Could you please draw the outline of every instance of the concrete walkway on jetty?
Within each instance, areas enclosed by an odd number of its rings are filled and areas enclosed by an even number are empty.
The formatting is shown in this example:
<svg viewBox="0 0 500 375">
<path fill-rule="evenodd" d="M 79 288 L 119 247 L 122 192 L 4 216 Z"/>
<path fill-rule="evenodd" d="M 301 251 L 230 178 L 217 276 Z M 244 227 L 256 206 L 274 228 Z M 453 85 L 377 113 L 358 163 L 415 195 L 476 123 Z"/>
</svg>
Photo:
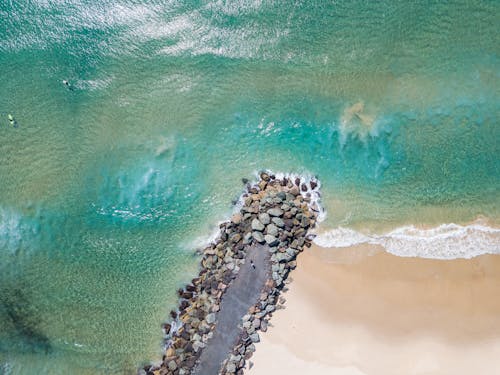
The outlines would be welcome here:
<svg viewBox="0 0 500 375">
<path fill-rule="evenodd" d="M 252 245 L 246 249 L 245 263 L 241 265 L 240 269 L 236 277 L 228 287 L 221 302 L 221 308 L 217 315 L 217 320 L 214 335 L 203 350 L 199 359 L 199 363 L 192 373 L 194 375 L 217 375 L 220 371 L 222 363 L 229 356 L 237 341 L 238 336 L 241 331 L 238 327 L 241 323 L 241 319 L 248 311 L 248 309 L 258 301 L 267 279 L 270 277 L 271 270 L 270 253 L 267 245 Z"/>
</svg>

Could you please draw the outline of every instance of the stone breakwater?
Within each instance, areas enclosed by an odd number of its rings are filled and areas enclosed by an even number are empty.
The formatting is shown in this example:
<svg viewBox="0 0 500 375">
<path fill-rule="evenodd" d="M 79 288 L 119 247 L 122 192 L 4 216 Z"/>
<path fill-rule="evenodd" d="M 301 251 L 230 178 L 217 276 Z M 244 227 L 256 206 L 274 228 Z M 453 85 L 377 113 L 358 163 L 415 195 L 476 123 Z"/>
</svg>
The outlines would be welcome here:
<svg viewBox="0 0 500 375">
<path fill-rule="evenodd" d="M 290 271 L 296 267 L 296 257 L 306 247 L 310 247 L 313 235 L 308 235 L 308 230 L 315 226 L 320 209 L 314 199 L 319 196 L 317 181 L 313 179 L 305 180 L 298 176 L 277 178 L 270 173 L 262 172 L 258 182 L 252 185 L 245 180 L 246 189 L 241 198 L 241 209 L 233 215 L 230 221 L 220 224 L 220 233 L 216 241 L 202 251 L 201 269 L 198 276 L 188 285 L 178 291 L 180 299 L 178 310 L 170 313 L 172 321 L 164 325 L 166 348 L 161 364 L 145 366 L 138 371 L 140 375 L 151 374 L 158 375 L 169 374 L 178 375 L 195 374 L 212 375 L 208 367 L 216 368 L 214 374 L 242 374 L 246 363 L 255 351 L 255 343 L 259 342 L 259 331 L 266 332 L 272 313 L 286 301 L 280 295 Z M 248 254 L 257 251 L 267 251 L 266 257 L 260 257 L 265 274 L 258 297 L 248 302 L 246 314 L 237 317 L 238 323 L 234 328 L 235 334 L 227 352 L 220 348 L 210 348 L 210 345 L 221 345 L 211 338 L 218 334 L 226 338 L 232 336 L 227 334 L 228 327 L 218 327 L 217 323 L 227 311 L 231 311 L 232 298 L 225 298 L 226 292 L 239 295 L 237 288 L 245 288 L 249 286 L 234 279 L 248 280 L 244 275 L 257 266 Z M 208 348 L 215 353 L 223 351 L 223 357 L 220 362 L 204 367 L 211 358 L 199 359 Z"/>
</svg>

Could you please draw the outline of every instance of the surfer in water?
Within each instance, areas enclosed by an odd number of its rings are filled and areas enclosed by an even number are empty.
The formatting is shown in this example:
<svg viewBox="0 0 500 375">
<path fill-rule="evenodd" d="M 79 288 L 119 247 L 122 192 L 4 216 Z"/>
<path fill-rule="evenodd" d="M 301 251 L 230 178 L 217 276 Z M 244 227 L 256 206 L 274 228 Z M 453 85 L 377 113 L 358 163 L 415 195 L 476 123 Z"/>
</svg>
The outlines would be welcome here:
<svg viewBox="0 0 500 375">
<path fill-rule="evenodd" d="M 8 118 L 10 125 L 11 125 L 16 128 L 18 127 L 17 122 L 13 116 L 12 114 L 8 114 Z"/>
<path fill-rule="evenodd" d="M 68 80 L 62 80 L 62 82 L 69 90 L 73 90 L 73 86 L 70 84 Z"/>
</svg>

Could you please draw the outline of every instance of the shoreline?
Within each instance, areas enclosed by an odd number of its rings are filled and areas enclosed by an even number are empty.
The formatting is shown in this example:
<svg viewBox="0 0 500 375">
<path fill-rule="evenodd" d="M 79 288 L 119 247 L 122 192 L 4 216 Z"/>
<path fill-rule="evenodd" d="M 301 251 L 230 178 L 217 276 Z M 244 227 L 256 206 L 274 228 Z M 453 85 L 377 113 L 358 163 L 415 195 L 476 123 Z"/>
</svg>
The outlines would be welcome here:
<svg viewBox="0 0 500 375">
<path fill-rule="evenodd" d="M 338 375 L 415 374 L 450 374 L 491 373 L 491 369 L 500 367 L 500 301 L 494 297 L 500 292 L 500 255 L 483 255 L 470 259 L 441 260 L 399 257 L 383 251 L 380 246 L 366 245 L 341 249 L 331 249 L 314 246 L 299 255 L 297 268 L 292 275 L 288 292 L 282 296 L 287 300 L 283 309 L 276 312 L 272 320 L 272 327 L 264 334 L 245 373 L 250 375 L 277 374 L 301 374 L 306 373 Z"/>
</svg>

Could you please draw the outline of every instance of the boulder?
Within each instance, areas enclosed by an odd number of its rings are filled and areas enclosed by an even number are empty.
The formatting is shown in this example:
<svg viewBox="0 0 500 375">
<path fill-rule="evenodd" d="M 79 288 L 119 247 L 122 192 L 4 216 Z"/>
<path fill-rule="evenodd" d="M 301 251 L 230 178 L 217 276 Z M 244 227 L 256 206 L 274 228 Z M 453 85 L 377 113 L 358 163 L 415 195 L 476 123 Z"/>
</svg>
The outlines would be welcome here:
<svg viewBox="0 0 500 375">
<path fill-rule="evenodd" d="M 266 320 L 262 320 L 261 322 L 260 329 L 262 332 L 266 332 L 268 327 L 268 324 Z"/>
<path fill-rule="evenodd" d="M 249 336 L 251 341 L 253 342 L 251 343 L 256 343 L 260 342 L 260 340 L 259 336 L 257 332 L 254 333 Z"/>
<path fill-rule="evenodd" d="M 266 306 L 265 311 L 269 313 L 275 311 L 275 306 L 271 304 L 270 304 Z"/>
<path fill-rule="evenodd" d="M 265 172 L 261 172 L 260 177 L 263 181 L 269 182 L 270 180 L 270 176 Z"/>
<path fill-rule="evenodd" d="M 173 360 L 172 360 L 168 362 L 168 369 L 171 371 L 175 371 L 177 369 L 177 365 L 175 361 Z"/>
<path fill-rule="evenodd" d="M 243 239 L 243 243 L 245 244 L 249 244 L 251 241 L 252 237 L 252 233 L 250 232 L 249 232 L 245 234 Z"/>
<path fill-rule="evenodd" d="M 229 362 L 226 367 L 227 372 L 231 374 L 235 373 L 236 371 L 236 366 L 233 362 Z"/>
<path fill-rule="evenodd" d="M 278 228 L 277 226 L 273 224 L 269 224 L 268 226 L 267 224 L 267 234 L 271 235 L 275 237 L 278 235 Z"/>
<path fill-rule="evenodd" d="M 234 243 L 238 243 L 241 239 L 241 234 L 239 233 L 233 233 L 230 238 L 230 241 Z"/>
<path fill-rule="evenodd" d="M 257 231 L 263 231 L 265 227 L 263 223 L 262 223 L 256 218 L 252 220 L 251 224 L 252 230 Z"/>
<path fill-rule="evenodd" d="M 277 227 L 282 228 L 285 226 L 284 220 L 279 217 L 273 217 L 272 221 Z"/>
<path fill-rule="evenodd" d="M 265 239 L 263 234 L 259 231 L 255 231 L 251 233 L 253 234 L 252 235 L 256 242 L 261 243 L 261 244 L 265 242 Z"/>
<path fill-rule="evenodd" d="M 257 318 L 253 320 L 252 324 L 255 329 L 259 329 L 261 324 L 261 323 L 260 319 Z"/>
<path fill-rule="evenodd" d="M 275 207 L 277 208 L 272 208 L 267 211 L 267 212 L 270 216 L 277 217 L 281 217 L 283 214 L 283 210 L 280 210 L 282 209 Z"/>
<path fill-rule="evenodd" d="M 207 317 L 206 315 L 205 319 L 208 324 L 213 324 L 215 321 L 216 320 L 215 315 L 214 313 L 209 313 L 211 314 L 207 314 Z"/>
<path fill-rule="evenodd" d="M 259 221 L 263 224 L 266 225 L 270 223 L 270 218 L 268 213 L 260 213 L 258 217 Z"/>
<path fill-rule="evenodd" d="M 239 213 L 237 213 L 232 216 L 231 221 L 232 223 L 237 225 L 241 223 L 242 219 L 242 215 Z"/>
<path fill-rule="evenodd" d="M 264 237 L 265 242 L 270 246 L 277 246 L 275 245 L 279 244 L 279 240 L 274 236 L 269 234 L 266 234 Z M 260 233 L 259 231 L 258 233 Z"/>
</svg>

